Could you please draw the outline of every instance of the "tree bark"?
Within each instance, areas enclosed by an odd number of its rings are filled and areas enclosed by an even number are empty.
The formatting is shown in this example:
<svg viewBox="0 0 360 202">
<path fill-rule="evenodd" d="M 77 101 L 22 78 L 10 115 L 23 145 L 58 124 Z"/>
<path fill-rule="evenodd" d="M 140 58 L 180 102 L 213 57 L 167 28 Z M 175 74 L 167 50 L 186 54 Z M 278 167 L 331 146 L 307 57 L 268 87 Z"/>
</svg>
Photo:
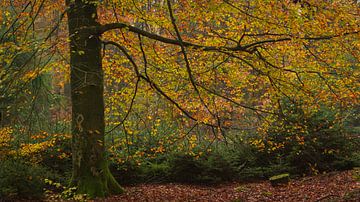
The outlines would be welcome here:
<svg viewBox="0 0 360 202">
<path fill-rule="evenodd" d="M 108 195 L 122 193 L 123 190 L 113 177 L 109 170 L 105 152 L 104 139 L 105 124 L 104 117 L 103 80 L 103 76 L 101 50 L 101 41 L 99 37 L 94 35 L 87 29 L 80 29 L 90 26 L 98 26 L 97 17 L 97 1 L 93 0 L 66 0 L 66 3 L 69 8 L 68 15 L 68 23 L 70 43 L 71 89 L 72 111 L 72 145 L 73 167 L 71 186 L 76 186 L 78 194 L 86 194 L 91 198 L 100 197 L 104 197 Z"/>
</svg>

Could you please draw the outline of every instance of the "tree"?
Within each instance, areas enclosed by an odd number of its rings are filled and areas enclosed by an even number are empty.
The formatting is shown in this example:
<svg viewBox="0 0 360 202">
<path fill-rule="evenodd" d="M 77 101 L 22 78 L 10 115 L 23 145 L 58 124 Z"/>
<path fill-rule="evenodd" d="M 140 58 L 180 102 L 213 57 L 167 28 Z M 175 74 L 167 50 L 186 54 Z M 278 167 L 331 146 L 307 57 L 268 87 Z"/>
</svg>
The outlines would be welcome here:
<svg viewBox="0 0 360 202">
<path fill-rule="evenodd" d="M 0 58 L 1 62 L 0 75 L 0 126 L 13 125 L 22 122 L 27 122 L 27 131 L 32 133 L 32 129 L 36 127 L 36 122 L 32 120 L 35 109 L 39 114 L 43 115 L 43 120 L 38 122 L 44 122 L 49 119 L 48 108 L 44 104 L 42 109 L 39 108 L 39 101 L 47 99 L 47 95 L 44 91 L 45 85 L 49 83 L 48 75 L 41 72 L 43 67 L 47 64 L 46 60 L 52 56 L 40 56 L 38 49 L 41 45 L 37 38 L 38 34 L 28 28 L 35 22 L 35 17 L 31 21 L 22 15 L 27 15 L 30 9 L 36 10 L 31 3 L 24 4 L 22 8 L 12 7 L 6 2 L 2 2 L 2 11 L 0 27 Z M 29 24 L 24 23 L 29 20 Z M 38 119 L 40 116 L 36 116 Z"/>
<path fill-rule="evenodd" d="M 101 50 L 101 44 L 100 36 L 86 29 L 77 29 L 100 25 L 97 23 L 97 2 L 79 0 L 73 1 L 67 0 L 68 12 L 68 20 L 70 44 L 71 86 L 72 114 L 72 121 L 73 139 L 72 144 L 73 150 L 72 154 L 73 158 L 73 164 L 72 185 L 78 187 L 78 192 L 87 194 L 91 197 L 103 197 L 109 194 L 121 193 L 122 189 L 110 172 L 108 166 L 106 159 L 104 141 L 105 123 L 104 119 L 103 76 Z"/>
</svg>

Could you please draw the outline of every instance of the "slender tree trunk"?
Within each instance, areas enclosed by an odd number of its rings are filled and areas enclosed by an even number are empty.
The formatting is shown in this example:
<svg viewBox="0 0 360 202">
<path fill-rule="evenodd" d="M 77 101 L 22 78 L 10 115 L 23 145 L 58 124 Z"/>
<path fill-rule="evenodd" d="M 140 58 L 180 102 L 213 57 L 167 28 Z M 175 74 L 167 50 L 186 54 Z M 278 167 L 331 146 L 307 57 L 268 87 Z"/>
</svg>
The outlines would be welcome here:
<svg viewBox="0 0 360 202">
<path fill-rule="evenodd" d="M 94 36 L 89 31 L 80 28 L 88 26 L 94 26 L 98 25 L 97 18 L 97 8 L 96 1 L 92 0 L 66 0 L 66 4 L 71 8 L 68 12 L 68 20 L 70 44 L 71 86 L 72 112 L 72 143 L 73 169 L 71 185 L 78 187 L 78 193 L 85 194 L 92 198 L 97 197 L 103 197 L 112 194 L 121 193 L 123 190 L 113 177 L 109 170 L 105 154 L 104 139 L 105 122 L 104 117 L 103 80 L 103 76 L 101 52 L 101 42 L 98 36 Z"/>
</svg>

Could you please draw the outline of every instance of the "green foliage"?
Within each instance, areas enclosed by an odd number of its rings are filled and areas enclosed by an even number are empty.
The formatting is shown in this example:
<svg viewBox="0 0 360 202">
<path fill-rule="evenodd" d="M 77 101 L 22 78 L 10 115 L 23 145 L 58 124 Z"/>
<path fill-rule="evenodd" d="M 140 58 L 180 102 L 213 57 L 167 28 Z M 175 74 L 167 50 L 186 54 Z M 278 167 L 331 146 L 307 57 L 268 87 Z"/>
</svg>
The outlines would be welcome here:
<svg viewBox="0 0 360 202">
<path fill-rule="evenodd" d="M 203 169 L 201 180 L 202 181 L 211 183 L 215 183 L 223 181 L 230 181 L 235 179 L 237 174 L 237 169 L 239 169 L 239 167 L 235 167 L 226 157 L 219 153 L 212 153 L 202 158 L 201 161 Z"/>
<path fill-rule="evenodd" d="M 345 201 L 354 201 L 360 198 L 360 189 L 358 188 L 353 190 L 349 192 L 348 192 L 344 195 L 342 199 Z"/>
<path fill-rule="evenodd" d="M 266 179 L 272 176 L 287 172 L 296 173 L 294 168 L 287 163 L 283 161 L 279 160 L 269 163 L 267 159 L 269 154 L 267 153 L 261 152 L 260 153 L 258 149 L 251 146 L 244 141 L 239 142 L 228 145 L 222 144 L 217 146 L 214 150 L 219 155 L 229 163 L 228 168 L 234 172 L 234 178 L 241 180 L 247 180 Z"/>
<path fill-rule="evenodd" d="M 266 136 L 263 135 L 256 140 L 252 140 L 255 154 L 258 160 L 263 159 L 262 166 L 269 167 L 274 164 L 287 165 L 296 169 L 294 172 L 299 173 L 311 173 L 315 174 L 322 171 L 349 169 L 356 165 L 355 159 L 351 157 L 357 151 L 356 146 L 359 140 L 355 140 L 352 129 L 347 123 L 349 119 L 349 112 L 334 108 L 328 108 L 322 105 L 317 112 L 306 113 L 299 105 L 291 104 L 286 101 L 283 105 L 282 113 L 286 113 L 284 118 L 279 118 L 274 121 L 266 131 Z"/>
<path fill-rule="evenodd" d="M 223 181 L 228 181 L 236 179 L 236 170 L 226 158 L 220 154 L 216 153 L 211 153 L 206 155 L 199 157 L 183 154 L 176 154 L 171 157 L 169 161 L 170 167 L 171 179 L 178 182 L 193 183 L 217 183 Z"/>
<path fill-rule="evenodd" d="M 244 180 L 250 180 L 267 179 L 272 176 L 282 174 L 280 173 L 288 172 L 296 176 L 297 174 L 294 168 L 288 165 L 284 164 L 272 164 L 274 165 L 254 166 L 249 165 L 249 166 L 243 169 L 241 173 L 239 173 L 239 179 Z"/>
<path fill-rule="evenodd" d="M 46 189 L 45 193 L 47 198 L 50 200 L 55 201 L 60 201 L 64 199 L 66 200 L 77 201 L 85 201 L 89 198 L 84 194 L 78 194 L 76 193 L 77 189 L 76 187 L 67 187 L 62 185 L 61 183 L 53 181 L 49 179 L 45 179 L 44 182 L 48 185 L 49 185 L 54 189 Z"/>
<path fill-rule="evenodd" d="M 53 138 L 55 140 L 54 145 L 41 154 L 42 155 L 42 159 L 41 163 L 50 169 L 54 172 L 61 174 L 61 179 L 58 179 L 59 181 L 64 182 L 68 180 L 70 176 L 72 166 L 71 149 L 71 139 L 65 135 L 50 135 L 49 139 Z"/>
<path fill-rule="evenodd" d="M 140 164 L 133 160 L 128 160 L 121 164 L 117 164 L 113 163 L 110 165 L 110 169 L 111 169 L 114 176 L 121 184 L 131 184 L 145 182 L 150 182 L 155 183 L 166 182 L 171 181 L 169 177 L 171 172 L 169 162 L 164 159 L 157 159 L 157 161 L 153 160 L 154 161 L 148 161 L 144 163 Z"/>
<path fill-rule="evenodd" d="M 169 164 L 165 161 L 166 162 L 156 163 L 157 162 L 152 163 L 150 162 L 144 165 L 143 166 L 143 173 L 145 181 L 152 182 L 161 182 L 168 181 L 169 173 L 171 172 Z"/>
<path fill-rule="evenodd" d="M 143 176 L 141 167 L 137 165 L 134 161 L 126 161 L 120 164 L 112 163 L 109 166 L 110 169 L 113 174 L 113 175 L 117 181 L 123 184 L 131 184 L 140 182 L 143 180 L 142 176 Z"/>
<path fill-rule="evenodd" d="M 201 163 L 192 156 L 184 154 L 176 154 L 171 157 L 169 161 L 171 173 L 171 179 L 178 182 L 196 182 L 201 174 L 203 170 Z"/>
<path fill-rule="evenodd" d="M 193 183 L 217 183 L 223 181 L 228 181 L 236 179 L 236 171 L 229 161 L 219 154 L 210 154 L 200 157 L 182 153 L 177 153 L 173 154 L 169 154 L 166 158 L 161 158 L 140 164 L 138 164 L 134 161 L 127 161 L 120 165 L 112 164 L 111 167 L 115 177 L 121 184 L 129 184 L 143 182 L 170 182 Z"/>
<path fill-rule="evenodd" d="M 38 165 L 32 165 L 20 159 L 9 159 L 1 162 L 0 165 L 0 198 L 10 198 L 14 197 L 31 198 L 37 198 L 41 197 L 43 193 L 44 183 L 44 179 L 50 176 L 49 170 L 45 168 Z"/>
<path fill-rule="evenodd" d="M 137 134 L 137 132 L 120 133 L 115 138 L 114 150 L 109 151 L 118 170 L 116 175 L 120 182 L 162 182 L 166 181 L 189 182 L 205 182 L 209 183 L 237 179 L 267 179 L 272 176 L 284 173 L 289 173 L 293 176 L 305 174 L 315 174 L 325 171 L 349 169 L 357 165 L 360 159 L 356 148 L 360 141 L 355 138 L 359 131 L 356 126 L 358 118 L 356 108 L 345 110 L 338 106 L 331 106 L 321 105 L 315 110 L 309 110 L 300 103 L 294 103 L 285 99 L 281 101 L 282 109 L 278 112 L 284 116 L 269 116 L 265 126 L 260 127 L 265 130 L 233 131 L 229 132 L 231 141 L 227 143 L 216 141 L 212 143 L 206 130 L 200 128 L 180 138 L 175 134 L 181 130 L 173 122 L 167 127 L 168 121 L 164 120 L 154 119 L 155 125 L 151 131 L 143 130 Z M 204 154 L 207 149 L 211 150 L 211 154 Z"/>
<path fill-rule="evenodd" d="M 360 167 L 360 151 L 357 151 L 355 152 L 349 157 L 352 162 L 354 162 L 354 167 Z"/>
</svg>

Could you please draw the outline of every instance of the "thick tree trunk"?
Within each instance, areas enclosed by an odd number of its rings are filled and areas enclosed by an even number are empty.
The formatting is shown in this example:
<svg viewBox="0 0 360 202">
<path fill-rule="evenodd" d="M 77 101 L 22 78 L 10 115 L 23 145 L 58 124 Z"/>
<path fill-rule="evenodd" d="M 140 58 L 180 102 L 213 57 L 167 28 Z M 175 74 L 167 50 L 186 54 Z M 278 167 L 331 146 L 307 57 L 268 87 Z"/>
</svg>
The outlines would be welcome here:
<svg viewBox="0 0 360 202">
<path fill-rule="evenodd" d="M 99 36 L 95 36 L 85 29 L 80 29 L 89 26 L 94 26 L 98 25 L 97 20 L 96 1 L 92 0 L 66 0 L 67 5 L 71 8 L 68 12 L 68 21 L 70 42 L 71 88 L 72 110 L 72 139 L 73 171 L 71 185 L 78 187 L 78 193 L 85 194 L 92 198 L 97 197 L 103 197 L 112 194 L 120 193 L 123 191 L 110 172 L 106 160 L 104 142 L 104 132 L 105 128 L 104 115 L 103 84 L 103 77 L 101 51 L 101 43 Z"/>
</svg>

